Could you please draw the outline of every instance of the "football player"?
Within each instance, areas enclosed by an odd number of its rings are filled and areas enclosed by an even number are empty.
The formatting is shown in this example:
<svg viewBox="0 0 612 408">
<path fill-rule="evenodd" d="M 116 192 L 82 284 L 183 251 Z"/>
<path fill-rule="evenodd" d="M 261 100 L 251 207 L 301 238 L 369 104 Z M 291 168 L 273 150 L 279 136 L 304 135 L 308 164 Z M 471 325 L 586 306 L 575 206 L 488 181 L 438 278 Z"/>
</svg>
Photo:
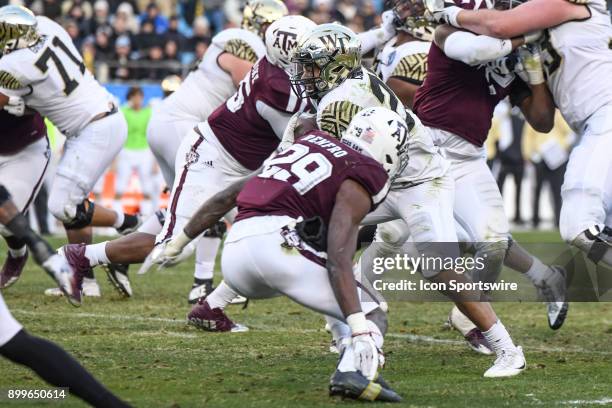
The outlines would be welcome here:
<svg viewBox="0 0 612 408">
<path fill-rule="evenodd" d="M 235 183 L 202 205 L 183 232 L 171 242 L 176 244 L 209 225 L 237 204 L 238 214 L 225 242 L 222 263 L 226 286 L 249 298 L 258 299 L 284 295 L 309 308 L 341 321 L 346 328 L 339 342 L 341 354 L 336 373 L 331 378 L 330 393 L 361 399 L 396 401 L 401 399 L 383 383 L 375 380 L 383 338 L 387 326 L 385 313 L 378 307 L 378 303 L 354 279 L 352 264 L 359 225 L 365 216 L 384 200 L 390 188 L 390 180 L 399 172 L 406 145 L 409 127 L 396 112 L 383 108 L 364 109 L 356 115 L 341 141 L 324 131 L 312 130 L 276 156 L 266 161 L 261 172 L 247 181 Z M 190 312 L 188 319 L 200 326 L 219 331 L 231 326 L 232 322 L 214 301 L 221 284 L 210 296 Z"/>
<path fill-rule="evenodd" d="M 95 407 L 126 407 L 129 406 L 114 395 L 101 384 L 75 360 L 62 349 L 53 343 L 27 333 L 18 321 L 13 318 L 0 293 L 0 355 L 15 363 L 29 367 L 47 382 L 57 387 L 67 387 L 74 394 Z M 35 261 L 53 278 L 69 299 L 72 290 L 73 272 L 67 262 L 52 249 L 48 243 L 32 231 L 25 216 L 19 212 L 17 205 L 4 185 L 0 185 L 0 225 L 11 233 L 12 237 L 27 246 L 31 252 Z M 25 127 L 33 125 L 23 122 Z"/>
<path fill-rule="evenodd" d="M 12 200 L 21 213 L 27 211 L 32 201 L 36 196 L 44 178 L 50 158 L 49 144 L 46 135 L 46 128 L 42 118 L 38 113 L 25 115 L 21 112 L 16 112 L 24 116 L 17 117 L 4 110 L 0 114 L 0 127 L 3 133 L 0 149 L 0 179 L 7 190 L 12 191 Z M 6 228 L 0 226 L 0 233 L 7 243 L 8 253 L 0 274 L 0 288 L 4 289 L 15 283 L 20 277 L 28 258 L 28 253 L 26 243 L 12 235 Z M 12 105 L 4 108 L 11 110 L 16 107 Z"/>
<path fill-rule="evenodd" d="M 279 0 L 251 0 L 244 9 L 242 28 L 233 28 L 227 29 L 214 36 L 210 46 L 195 70 L 190 73 L 175 91 L 158 105 L 153 113 L 147 129 L 147 141 L 158 163 L 167 186 L 172 187 L 174 183 L 176 153 L 184 137 L 199 123 L 207 120 L 210 114 L 236 92 L 238 84 L 258 59 L 265 55 L 264 34 L 268 26 L 279 18 L 287 14 L 287 7 Z M 197 245 L 194 281 L 188 297 L 189 303 L 194 303 L 211 292 L 215 258 L 223 231 L 217 227 L 207 232 Z M 165 211 L 158 211 L 155 215 L 146 220 L 138 232 L 120 240 L 99 243 L 95 248 L 100 251 L 106 250 L 109 259 L 115 259 L 114 254 L 121 252 L 137 254 L 136 259 L 142 260 L 138 254 L 150 251 L 155 241 L 155 237 L 161 230 L 166 216 Z M 142 274 L 151 264 L 146 262 L 141 271 Z"/>
<path fill-rule="evenodd" d="M 419 253 L 430 253 L 433 242 L 456 243 L 452 206 L 454 190 L 452 182 L 446 174 L 449 165 L 437 152 L 428 134 L 415 116 L 406 110 L 393 93 L 376 75 L 362 67 L 359 42 L 356 35 L 349 29 L 336 24 L 325 24 L 319 26 L 300 39 L 292 57 L 295 64 L 292 81 L 299 92 L 315 101 L 317 107 L 316 126 L 337 138 L 341 138 L 352 118 L 369 105 L 390 109 L 407 119 L 408 130 L 407 151 L 398 175 L 394 180 L 391 193 L 375 212 L 366 217 L 364 224 L 374 224 L 401 218 L 419 243 Z M 455 297 L 456 304 L 477 323 L 494 346 L 498 358 L 493 366 L 484 375 L 488 377 L 515 376 L 525 368 L 525 360 L 521 348 L 514 345 L 507 331 L 488 303 L 471 302 Z M 235 327 L 233 322 L 224 320 L 219 313 L 236 293 L 229 285 L 222 283 L 189 314 L 189 322 L 205 330 L 230 331 Z M 205 224 L 198 223 L 198 219 L 207 219 L 206 210 L 201 207 L 186 228 L 173 239 L 156 248 L 158 261 L 162 262 L 182 257 L 183 249 Z M 298 123 L 295 114 L 286 129 L 280 149 L 291 148 L 297 128 L 299 133 L 306 129 L 309 123 Z M 345 323 L 328 316 L 327 320 L 337 345 L 347 330 Z M 427 279 L 437 280 L 446 278 L 449 272 L 441 270 L 428 270 L 422 272 Z M 459 255 L 458 245 L 450 245 L 448 256 Z"/>
<path fill-rule="evenodd" d="M 568 163 L 562 190 L 562 204 L 560 224 L 560 232 L 565 241 L 585 252 L 593 262 L 612 265 L 612 231 L 610 227 L 612 223 L 612 164 L 607 154 L 612 146 L 612 87 L 608 82 L 601 83 L 601 78 L 609 78 L 612 73 L 612 54 L 610 50 L 612 29 L 605 0 L 533 0 L 508 10 L 462 10 L 454 7 L 444 8 L 443 2 L 431 1 L 431 8 L 435 17 L 456 27 L 461 27 L 474 32 L 499 38 L 510 38 L 541 29 L 547 29 L 542 42 L 546 84 L 552 93 L 556 104 L 567 122 L 580 137 L 578 145 L 573 149 Z"/>
<path fill-rule="evenodd" d="M 195 210 L 209 197 L 229 185 L 234 179 L 243 177 L 258 169 L 266 158 L 277 148 L 287 123 L 293 113 L 306 109 L 309 102 L 293 93 L 289 79 L 284 69 L 289 66 L 289 51 L 296 45 L 295 38 L 314 27 L 314 23 L 303 16 L 286 16 L 274 22 L 266 32 L 266 56 L 258 61 L 241 82 L 236 93 L 214 111 L 207 121 L 199 123 L 184 138 L 177 153 L 177 161 L 175 165 L 176 179 L 170 199 L 168 212 L 163 229 L 157 237 L 159 243 L 171 238 L 189 219 Z M 62 249 L 79 274 L 85 264 L 92 266 L 110 262 L 123 264 L 142 262 L 153 248 L 154 238 L 135 248 L 125 237 L 116 241 L 86 246 L 82 245 L 68 245 Z"/>
<path fill-rule="evenodd" d="M 81 57 L 68 34 L 60 25 L 43 16 L 35 17 L 29 9 L 19 6 L 0 7 L 0 51 L 4 54 L 0 60 L 0 107 L 22 103 L 50 119 L 67 138 L 49 198 L 49 209 L 54 216 L 63 222 L 70 242 L 91 242 L 92 234 L 90 226 L 112 226 L 122 233 L 127 233 L 135 229 L 139 222 L 137 217 L 96 206 L 86 198 L 94 184 L 121 149 L 127 134 L 127 126 L 110 93 L 103 88 L 86 69 Z"/>
</svg>

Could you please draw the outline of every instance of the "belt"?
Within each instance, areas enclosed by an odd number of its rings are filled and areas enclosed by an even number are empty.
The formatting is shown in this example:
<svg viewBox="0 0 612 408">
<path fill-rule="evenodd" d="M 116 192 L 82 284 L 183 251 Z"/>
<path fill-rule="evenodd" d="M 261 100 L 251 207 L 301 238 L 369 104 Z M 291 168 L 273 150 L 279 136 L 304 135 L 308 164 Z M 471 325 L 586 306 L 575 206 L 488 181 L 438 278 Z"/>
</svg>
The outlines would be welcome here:
<svg viewBox="0 0 612 408">
<path fill-rule="evenodd" d="M 109 106 L 110 110 L 106 112 L 102 113 L 99 114 L 92 118 L 92 119 L 90 123 L 103 119 L 114 114 L 118 112 L 118 107 L 113 103 L 109 103 Z"/>
</svg>

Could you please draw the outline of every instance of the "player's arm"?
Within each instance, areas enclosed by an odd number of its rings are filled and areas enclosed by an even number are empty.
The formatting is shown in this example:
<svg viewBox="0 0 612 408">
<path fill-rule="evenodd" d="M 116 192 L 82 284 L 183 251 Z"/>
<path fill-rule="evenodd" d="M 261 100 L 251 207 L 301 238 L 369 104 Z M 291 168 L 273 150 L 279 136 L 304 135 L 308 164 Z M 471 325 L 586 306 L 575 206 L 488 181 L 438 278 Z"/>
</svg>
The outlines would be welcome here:
<svg viewBox="0 0 612 408">
<path fill-rule="evenodd" d="M 357 34 L 361 44 L 361 53 L 364 57 L 373 55 L 374 50 L 382 46 L 388 41 L 396 35 L 396 29 L 394 23 L 394 13 L 390 10 L 386 10 L 381 16 L 382 23 L 381 27 Z"/>
<path fill-rule="evenodd" d="M 221 69 L 222 69 L 230 75 L 235 86 L 237 86 L 240 82 L 246 75 L 252 67 L 253 63 L 249 61 L 242 59 L 228 52 L 224 52 L 219 55 L 217 59 L 217 63 Z"/>
<path fill-rule="evenodd" d="M 357 287 L 353 273 L 353 260 L 360 223 L 370 210 L 372 203 L 370 196 L 360 184 L 347 178 L 342 184 L 337 194 L 329 225 L 327 239 L 327 268 L 331 285 L 341 310 L 346 317 L 362 312 L 357 291 Z"/>
<path fill-rule="evenodd" d="M 578 0 L 531 0 L 509 10 L 462 10 L 457 13 L 455 20 L 450 21 L 453 25 L 467 29 L 473 32 L 498 38 L 511 38 L 535 31 L 556 26 L 569 21 L 588 19 L 591 15 L 589 8 L 584 4 L 574 4 L 581 2 Z"/>
<path fill-rule="evenodd" d="M 401 101 L 403 105 L 407 108 L 412 109 L 414 98 L 416 91 L 420 88 L 419 84 L 408 82 L 404 80 L 398 78 L 390 77 L 386 83 Z"/>
<path fill-rule="evenodd" d="M 444 24 L 436 28 L 434 35 L 434 43 L 450 58 L 463 62 L 468 65 L 475 66 L 504 57 L 511 53 L 512 51 L 525 43 L 525 38 L 522 36 L 510 39 L 500 39 L 485 35 L 479 35 Z"/>
</svg>

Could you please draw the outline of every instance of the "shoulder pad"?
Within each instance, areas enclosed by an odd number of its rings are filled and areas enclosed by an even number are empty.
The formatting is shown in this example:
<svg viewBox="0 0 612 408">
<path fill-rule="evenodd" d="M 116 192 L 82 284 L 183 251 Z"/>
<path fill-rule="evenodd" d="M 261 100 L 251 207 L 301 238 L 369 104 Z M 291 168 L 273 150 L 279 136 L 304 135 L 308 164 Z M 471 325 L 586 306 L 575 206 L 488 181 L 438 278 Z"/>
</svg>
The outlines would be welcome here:
<svg viewBox="0 0 612 408">
<path fill-rule="evenodd" d="M 9 90 L 15 90 L 19 89 L 23 87 L 19 80 L 16 78 L 9 72 L 0 69 L 0 87 Z"/>
<path fill-rule="evenodd" d="M 428 53 L 415 53 L 404 56 L 398 63 L 392 72 L 391 77 L 396 77 L 418 85 L 422 84 L 425 78 L 427 71 L 427 63 Z"/>
<path fill-rule="evenodd" d="M 317 115 L 317 121 L 320 129 L 329 133 L 336 138 L 340 138 L 350 123 L 352 119 L 363 108 L 347 100 L 338 100 L 330 103 L 322 108 Z"/>
</svg>

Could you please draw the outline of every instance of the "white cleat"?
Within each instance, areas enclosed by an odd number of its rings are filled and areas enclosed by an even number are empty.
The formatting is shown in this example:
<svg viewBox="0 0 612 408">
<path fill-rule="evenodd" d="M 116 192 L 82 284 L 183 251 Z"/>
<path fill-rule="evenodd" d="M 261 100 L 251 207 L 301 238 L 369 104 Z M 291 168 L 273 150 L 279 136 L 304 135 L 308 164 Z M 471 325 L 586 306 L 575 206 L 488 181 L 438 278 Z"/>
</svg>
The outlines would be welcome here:
<svg viewBox="0 0 612 408">
<path fill-rule="evenodd" d="M 42 266 L 54 279 L 58 283 L 58 288 L 53 288 L 58 290 L 61 295 L 65 294 L 69 296 L 72 294 L 72 287 L 71 282 L 73 271 L 65 258 L 58 254 L 55 254 L 45 261 Z"/>
<path fill-rule="evenodd" d="M 548 324 L 551 329 L 556 330 L 562 326 L 567 316 L 567 312 L 570 304 L 566 301 L 567 297 L 566 293 L 567 289 L 566 278 L 566 272 L 564 268 L 557 266 L 550 266 L 552 273 L 549 277 L 536 286 L 539 296 L 546 301 Z"/>
<path fill-rule="evenodd" d="M 501 355 L 497 357 L 492 367 L 487 370 L 484 374 L 484 377 L 491 378 L 499 378 L 515 376 L 522 372 L 526 367 L 526 361 L 521 347 L 517 346 L 515 349 L 503 350 Z"/>
<path fill-rule="evenodd" d="M 89 297 L 101 297 L 101 291 L 96 279 L 84 278 L 82 288 L 82 296 Z M 57 288 L 50 288 L 45 290 L 44 293 L 47 296 L 53 296 L 57 297 L 64 296 L 64 294 L 60 288 L 56 287 Z"/>
<path fill-rule="evenodd" d="M 448 325 L 458 331 L 462 334 L 469 348 L 477 353 L 485 355 L 492 355 L 495 354 L 479 329 L 475 326 L 473 322 L 458 309 L 457 306 L 453 306 L 448 317 Z"/>
<path fill-rule="evenodd" d="M 230 304 L 235 305 L 241 304 L 245 304 L 248 300 L 247 298 L 240 295 L 235 296 L 230 302 Z"/>
<path fill-rule="evenodd" d="M 152 253 L 150 253 L 142 264 L 137 273 L 139 275 L 143 275 L 149 272 L 155 266 L 159 266 L 154 263 L 153 262 L 153 258 L 151 254 Z"/>
</svg>

